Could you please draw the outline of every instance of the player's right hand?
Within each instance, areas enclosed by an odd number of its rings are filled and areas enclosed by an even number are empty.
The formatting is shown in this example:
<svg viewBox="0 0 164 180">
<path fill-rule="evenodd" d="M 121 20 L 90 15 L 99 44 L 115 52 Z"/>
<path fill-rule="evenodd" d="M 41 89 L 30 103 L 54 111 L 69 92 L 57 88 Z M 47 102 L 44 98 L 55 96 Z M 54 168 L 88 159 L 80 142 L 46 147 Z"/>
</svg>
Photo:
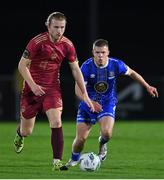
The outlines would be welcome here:
<svg viewBox="0 0 164 180">
<path fill-rule="evenodd" d="M 31 89 L 33 93 L 37 96 L 41 96 L 45 94 L 45 90 L 44 92 L 43 87 L 40 86 L 36 84 L 32 86 Z"/>
<path fill-rule="evenodd" d="M 148 92 L 153 98 L 156 97 L 158 98 L 158 92 L 156 88 L 152 86 L 148 86 L 147 89 Z"/>
</svg>

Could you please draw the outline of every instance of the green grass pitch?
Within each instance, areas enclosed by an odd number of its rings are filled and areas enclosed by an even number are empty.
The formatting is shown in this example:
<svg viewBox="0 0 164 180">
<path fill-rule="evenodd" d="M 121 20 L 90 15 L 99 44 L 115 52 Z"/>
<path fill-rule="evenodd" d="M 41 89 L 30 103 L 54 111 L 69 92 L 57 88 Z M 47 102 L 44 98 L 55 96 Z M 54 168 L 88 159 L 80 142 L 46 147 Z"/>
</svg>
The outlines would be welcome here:
<svg viewBox="0 0 164 180">
<path fill-rule="evenodd" d="M 25 139 L 25 147 L 21 154 L 15 154 L 13 147 L 13 141 L 15 134 L 17 123 L 6 122 L 0 122 L 0 178 L 3 179 L 164 179 L 164 121 L 117 121 L 114 128 L 113 137 L 108 146 L 110 152 L 108 157 L 105 162 L 102 163 L 100 169 L 95 172 L 84 172 L 80 170 L 78 166 L 72 168 L 67 171 L 52 171 L 52 152 L 50 142 L 50 129 L 47 120 L 44 122 L 36 121 L 34 130 L 32 135 Z M 64 163 L 69 159 L 71 152 L 71 147 L 75 134 L 75 123 L 71 122 L 63 121 L 64 136 L 65 140 L 63 158 Z M 87 142 L 86 141 L 84 152 L 97 152 L 98 148 L 98 138 L 99 134 L 98 123 L 93 128 Z"/>
</svg>

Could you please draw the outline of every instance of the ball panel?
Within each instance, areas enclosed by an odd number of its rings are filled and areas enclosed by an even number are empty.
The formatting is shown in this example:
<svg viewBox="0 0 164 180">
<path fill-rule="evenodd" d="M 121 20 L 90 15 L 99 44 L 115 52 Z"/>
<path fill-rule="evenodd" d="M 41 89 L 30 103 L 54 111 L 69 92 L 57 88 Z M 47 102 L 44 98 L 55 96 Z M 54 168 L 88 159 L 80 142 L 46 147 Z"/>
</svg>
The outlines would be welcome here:
<svg viewBox="0 0 164 180">
<path fill-rule="evenodd" d="M 99 169 L 101 164 L 101 162 L 99 158 L 95 153 L 91 152 L 89 153 L 85 153 L 81 155 L 80 159 L 80 163 L 79 165 L 81 170 L 84 171 L 94 171 Z"/>
</svg>

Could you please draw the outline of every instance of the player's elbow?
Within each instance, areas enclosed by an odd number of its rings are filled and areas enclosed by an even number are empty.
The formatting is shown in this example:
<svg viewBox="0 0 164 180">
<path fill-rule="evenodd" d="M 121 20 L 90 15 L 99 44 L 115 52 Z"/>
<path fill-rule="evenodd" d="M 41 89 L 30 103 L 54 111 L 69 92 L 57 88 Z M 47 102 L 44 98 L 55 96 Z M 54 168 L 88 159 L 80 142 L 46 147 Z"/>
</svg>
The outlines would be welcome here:
<svg viewBox="0 0 164 180">
<path fill-rule="evenodd" d="M 22 68 L 21 67 L 21 63 L 19 61 L 18 68 L 18 69 L 20 73 Z"/>
<path fill-rule="evenodd" d="M 28 59 L 24 59 L 26 58 L 22 57 L 18 64 L 18 69 L 20 73 L 25 71 L 26 68 L 29 68 L 31 61 Z"/>
<path fill-rule="evenodd" d="M 18 69 L 20 73 L 23 71 L 25 65 L 25 61 L 24 63 L 22 59 L 21 59 L 18 64 Z"/>
</svg>

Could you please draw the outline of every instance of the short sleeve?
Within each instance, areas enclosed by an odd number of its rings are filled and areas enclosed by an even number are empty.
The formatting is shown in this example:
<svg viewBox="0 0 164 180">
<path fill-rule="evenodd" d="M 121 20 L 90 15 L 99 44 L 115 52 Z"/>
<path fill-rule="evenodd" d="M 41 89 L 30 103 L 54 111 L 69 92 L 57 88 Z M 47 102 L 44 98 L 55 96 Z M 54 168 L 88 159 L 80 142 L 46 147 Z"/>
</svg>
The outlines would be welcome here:
<svg viewBox="0 0 164 180">
<path fill-rule="evenodd" d="M 29 59 L 33 59 L 33 56 L 34 58 L 36 54 L 39 47 L 39 44 L 36 44 L 34 40 L 32 40 L 34 39 L 30 40 L 26 47 L 26 49 L 29 53 Z"/>
<path fill-rule="evenodd" d="M 67 50 L 68 48 L 67 59 L 70 61 L 68 62 L 73 62 L 77 60 L 77 56 L 75 48 L 73 44 L 72 45 L 68 45 Z"/>
<path fill-rule="evenodd" d="M 88 80 L 88 69 L 86 65 L 87 64 L 82 64 L 81 69 L 82 75 L 83 73 L 84 81 L 87 82 Z"/>
<path fill-rule="evenodd" d="M 119 60 L 118 61 L 118 74 L 126 74 L 128 70 L 128 67 L 123 61 Z"/>
</svg>

